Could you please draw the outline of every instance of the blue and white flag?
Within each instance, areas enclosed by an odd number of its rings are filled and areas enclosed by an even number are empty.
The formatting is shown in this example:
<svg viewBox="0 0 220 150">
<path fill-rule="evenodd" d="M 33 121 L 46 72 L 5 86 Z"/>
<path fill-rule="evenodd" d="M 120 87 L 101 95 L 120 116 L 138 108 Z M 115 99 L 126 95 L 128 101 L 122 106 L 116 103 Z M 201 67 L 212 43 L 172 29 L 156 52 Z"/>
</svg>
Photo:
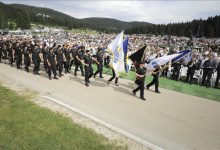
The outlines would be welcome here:
<svg viewBox="0 0 220 150">
<path fill-rule="evenodd" d="M 124 38 L 126 39 L 123 41 L 123 46 L 125 61 L 125 71 L 128 73 L 130 69 L 130 66 L 128 66 L 132 64 L 130 62 L 129 64 L 128 56 L 127 52 L 128 54 L 128 38 Z"/>
<path fill-rule="evenodd" d="M 125 71 L 124 62 L 124 58 L 123 41 L 123 37 L 124 31 L 122 31 L 107 47 L 107 51 L 109 51 L 112 55 L 110 62 L 110 66 L 115 70 L 117 76 L 119 76 L 119 72 L 123 72 Z"/>
<path fill-rule="evenodd" d="M 166 55 L 168 56 L 159 57 L 155 59 L 148 64 L 145 65 L 146 69 L 147 67 L 147 72 L 152 72 L 153 71 L 159 66 L 163 65 L 172 60 L 180 55 L 181 54 L 176 53 L 178 54 Z"/>
<path fill-rule="evenodd" d="M 173 63 L 179 60 L 192 52 L 192 50 L 184 50 L 177 53 L 180 54 L 180 55 L 172 60 L 172 64 Z"/>
<path fill-rule="evenodd" d="M 147 67 L 147 72 L 150 72 L 154 70 L 159 66 L 163 65 L 170 61 L 175 62 L 187 55 L 191 53 L 193 51 L 189 50 L 183 50 L 185 51 L 181 51 L 175 54 L 170 55 L 166 55 L 162 57 L 157 58 L 152 61 L 148 64 L 145 65 L 146 69 Z"/>
</svg>

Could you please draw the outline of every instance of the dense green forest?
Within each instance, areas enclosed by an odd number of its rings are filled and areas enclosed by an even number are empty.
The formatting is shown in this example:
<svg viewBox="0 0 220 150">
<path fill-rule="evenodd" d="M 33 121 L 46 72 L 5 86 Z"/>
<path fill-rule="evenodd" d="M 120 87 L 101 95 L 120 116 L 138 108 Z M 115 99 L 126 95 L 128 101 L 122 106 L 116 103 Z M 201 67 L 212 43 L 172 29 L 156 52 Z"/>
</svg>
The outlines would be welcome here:
<svg viewBox="0 0 220 150">
<path fill-rule="evenodd" d="M 131 34 L 135 34 L 133 33 L 140 34 L 146 34 L 165 35 L 173 35 L 191 37 L 206 37 L 210 38 L 215 37 L 220 37 L 220 16 L 216 16 L 214 17 L 209 17 L 208 19 L 204 20 L 200 19 L 198 20 L 194 20 L 190 22 L 183 23 L 177 23 L 169 24 L 165 25 L 165 24 L 141 26 L 142 27 L 133 27 L 126 30 L 126 33 Z"/>
<path fill-rule="evenodd" d="M 86 28 L 95 30 L 107 33 L 118 32 L 125 29 L 125 33 L 130 34 L 144 34 L 167 35 L 172 35 L 183 36 L 192 37 L 190 36 L 199 37 L 220 37 L 220 16 L 210 17 L 208 19 L 204 20 L 201 19 L 183 23 L 163 24 L 157 25 L 145 22 L 126 22 L 108 18 L 92 18 L 78 19 L 57 11 L 51 9 L 24 5 L 18 4 L 13 4 L 7 5 L 0 2 L 0 29 L 13 29 L 17 28 L 26 29 L 30 29 L 32 23 L 49 26 L 58 26 L 66 28 L 64 29 L 80 28 L 84 29 Z"/>
</svg>

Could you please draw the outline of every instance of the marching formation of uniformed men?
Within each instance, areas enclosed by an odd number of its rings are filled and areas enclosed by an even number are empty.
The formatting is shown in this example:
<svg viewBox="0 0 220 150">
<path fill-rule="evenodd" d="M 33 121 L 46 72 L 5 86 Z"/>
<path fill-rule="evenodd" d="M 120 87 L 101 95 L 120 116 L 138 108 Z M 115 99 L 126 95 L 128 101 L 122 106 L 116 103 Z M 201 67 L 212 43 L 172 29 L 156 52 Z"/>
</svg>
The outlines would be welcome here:
<svg viewBox="0 0 220 150">
<path fill-rule="evenodd" d="M 72 65 L 75 65 L 74 75 L 77 76 L 77 73 L 80 69 L 81 75 L 85 77 L 85 85 L 88 87 L 90 83 L 90 79 L 93 75 L 94 79 L 99 73 L 99 78 L 103 78 L 102 74 L 103 70 L 104 57 L 103 48 L 99 47 L 97 49 L 97 54 L 91 54 L 91 51 L 86 49 L 84 45 L 76 45 L 78 44 L 71 45 L 66 43 L 62 45 L 54 43 L 54 44 L 49 46 L 46 42 L 42 43 L 42 42 L 36 40 L 16 39 L 12 39 L 4 40 L 0 39 L 0 62 L 8 60 L 8 61 L 11 66 L 15 65 L 17 69 L 21 69 L 23 65 L 26 72 L 30 72 L 30 67 L 32 63 L 34 67 L 33 70 L 33 75 L 39 75 L 41 61 L 46 73 L 48 74 L 48 78 L 52 81 L 52 73 L 53 75 L 53 79 L 58 79 L 63 76 L 63 72 L 70 73 Z M 193 57 L 187 64 L 188 69 L 187 73 L 186 82 L 191 84 L 195 70 L 203 69 L 203 76 L 201 84 L 207 87 L 210 87 L 210 80 L 213 73 L 216 68 L 217 74 L 215 85 L 215 88 L 217 88 L 219 83 L 220 75 L 220 64 L 215 61 L 211 55 L 208 59 L 203 62 L 198 56 Z M 145 100 L 144 94 L 145 82 L 145 78 L 146 70 L 144 66 L 144 62 L 139 62 L 139 66 L 136 70 L 136 75 L 137 77 L 135 83 L 139 86 L 132 91 L 134 95 L 140 90 L 140 99 Z M 163 71 L 162 67 L 158 66 L 152 73 L 153 81 L 146 85 L 147 90 L 153 85 L 155 85 L 155 92 L 160 94 L 159 87 L 159 75 L 161 70 Z M 176 62 L 172 64 L 174 68 L 173 75 L 173 79 L 178 80 L 179 75 L 179 71 L 181 67 L 181 62 Z M 111 68 L 113 76 L 107 81 L 108 85 L 115 78 L 115 85 L 118 86 L 118 75 L 113 68 Z M 93 73 L 92 63 L 96 63 L 98 69 Z M 156 57 L 162 57 L 159 52 Z"/>
</svg>

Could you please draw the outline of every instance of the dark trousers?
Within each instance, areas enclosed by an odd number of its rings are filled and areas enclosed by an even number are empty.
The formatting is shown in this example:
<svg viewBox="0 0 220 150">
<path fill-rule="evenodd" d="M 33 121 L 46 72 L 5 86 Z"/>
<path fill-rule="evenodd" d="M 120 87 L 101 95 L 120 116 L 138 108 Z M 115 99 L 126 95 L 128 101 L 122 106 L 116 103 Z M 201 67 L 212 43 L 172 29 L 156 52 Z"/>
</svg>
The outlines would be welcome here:
<svg viewBox="0 0 220 150">
<path fill-rule="evenodd" d="M 220 77 L 220 70 L 219 72 L 218 70 L 216 79 L 215 84 L 215 88 L 217 88 L 219 83 Z"/>
<path fill-rule="evenodd" d="M 22 60 L 22 56 L 18 55 L 15 55 L 16 63 L 17 70 L 18 69 L 20 69 L 21 64 Z"/>
<path fill-rule="evenodd" d="M 10 65 L 13 65 L 13 55 L 11 53 L 9 56 L 9 61 Z"/>
<path fill-rule="evenodd" d="M 161 74 L 161 77 L 163 77 L 167 78 L 168 68 L 168 67 L 164 69 Z"/>
<path fill-rule="evenodd" d="M 59 75 L 61 75 L 63 68 L 63 62 L 58 62 L 57 67 L 58 67 Z"/>
<path fill-rule="evenodd" d="M 87 85 L 90 81 L 89 80 L 93 75 L 93 68 L 91 66 L 87 67 L 89 66 L 85 66 L 84 70 L 85 68 L 85 82 Z"/>
<path fill-rule="evenodd" d="M 102 77 L 103 65 L 101 64 L 97 64 L 97 70 L 94 74 L 95 77 L 99 72 L 99 76 Z"/>
<path fill-rule="evenodd" d="M 203 71 L 203 76 L 201 85 L 206 85 L 204 86 L 209 87 L 210 86 L 210 82 L 213 71 L 205 69 Z M 207 76 L 207 81 L 206 79 Z"/>
<path fill-rule="evenodd" d="M 25 57 L 27 58 L 24 58 L 25 70 L 28 71 L 29 71 L 30 62 L 30 58 L 29 57 Z"/>
<path fill-rule="evenodd" d="M 172 77 L 174 78 L 172 79 L 178 81 L 179 79 L 180 69 L 178 68 L 174 68 Z"/>
<path fill-rule="evenodd" d="M 113 76 L 107 81 L 111 82 L 115 77 L 115 84 L 119 83 L 118 82 L 118 76 L 117 78 L 114 70 L 113 68 L 112 71 Z"/>
<path fill-rule="evenodd" d="M 144 81 L 140 80 L 137 81 L 137 79 L 135 83 L 139 86 L 137 88 L 132 91 L 135 93 L 140 90 L 140 98 L 144 98 Z"/>
<path fill-rule="evenodd" d="M 47 73 L 48 71 L 48 64 L 46 58 L 44 60 L 44 68 Z"/>
<path fill-rule="evenodd" d="M 72 67 L 75 61 L 76 60 L 71 60 L 69 65 L 69 69 L 71 72 L 71 67 Z"/>
<path fill-rule="evenodd" d="M 160 75 L 157 74 L 155 75 L 153 75 L 153 79 L 147 86 L 148 88 L 153 85 L 155 84 L 155 91 L 158 92 L 159 90 L 158 91 L 159 85 L 159 80 L 158 76 Z"/>
<path fill-rule="evenodd" d="M 40 69 L 40 61 L 38 60 L 33 60 L 34 66 L 34 72 L 33 70 L 34 74 L 37 74 Z"/>
<path fill-rule="evenodd" d="M 80 67 L 81 73 L 83 77 L 84 75 L 83 67 L 81 63 L 76 61 L 75 64 L 75 73 L 73 74 L 77 75 L 78 67 Z"/>
<path fill-rule="evenodd" d="M 51 76 L 51 71 L 53 71 L 53 74 L 55 78 L 56 76 L 56 65 L 54 63 L 49 66 L 48 67 L 48 73 L 49 79 Z"/>
<path fill-rule="evenodd" d="M 191 84 L 192 82 L 195 71 L 195 70 L 189 67 L 187 71 L 187 73 L 186 82 Z"/>
<path fill-rule="evenodd" d="M 69 67 L 70 69 L 69 65 L 70 67 L 70 60 L 68 60 L 64 62 L 64 64 L 65 72 L 69 72 Z"/>
</svg>

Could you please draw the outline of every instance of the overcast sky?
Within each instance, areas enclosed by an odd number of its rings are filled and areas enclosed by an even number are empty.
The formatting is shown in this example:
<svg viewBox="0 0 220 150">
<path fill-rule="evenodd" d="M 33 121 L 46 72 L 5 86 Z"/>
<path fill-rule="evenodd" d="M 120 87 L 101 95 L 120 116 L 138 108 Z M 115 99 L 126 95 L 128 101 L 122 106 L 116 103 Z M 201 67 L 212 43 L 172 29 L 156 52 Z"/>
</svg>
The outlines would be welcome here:
<svg viewBox="0 0 220 150">
<path fill-rule="evenodd" d="M 144 1 L 142 0 L 136 1 L 132 0 L 128 1 L 122 0 L 117 1 L 115 0 L 103 0 L 105 1 L 97 0 L 78 1 L 76 0 L 31 0 L 0 0 L 1 2 L 6 3 L 17 3 L 35 6 L 41 7 L 45 7 L 53 9 L 64 13 L 77 18 L 98 17 L 104 17 L 118 19 L 124 21 L 143 21 L 158 24 L 165 23 L 182 22 L 190 21 L 194 19 L 198 19 L 201 18 L 205 19 L 211 16 L 220 15 L 220 1 L 209 0 L 195 0 L 191 1 L 183 0 L 178 0 L 174 1 L 168 0 L 161 1 L 157 0 L 152 1 L 148 0 Z"/>
</svg>

